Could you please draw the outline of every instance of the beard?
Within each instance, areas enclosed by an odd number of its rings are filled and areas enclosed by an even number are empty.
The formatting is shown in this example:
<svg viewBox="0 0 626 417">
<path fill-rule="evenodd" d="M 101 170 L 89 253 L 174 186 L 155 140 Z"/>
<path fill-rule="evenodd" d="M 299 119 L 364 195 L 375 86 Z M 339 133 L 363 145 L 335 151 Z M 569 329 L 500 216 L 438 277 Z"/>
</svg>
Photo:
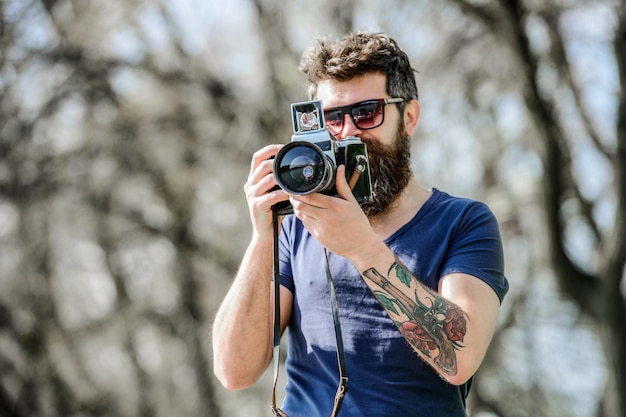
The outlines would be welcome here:
<svg viewBox="0 0 626 417">
<path fill-rule="evenodd" d="M 372 216 L 386 212 L 399 197 L 408 184 L 412 176 L 410 164 L 410 138 L 405 132 L 403 122 L 399 121 L 396 131 L 395 138 L 392 145 L 387 145 L 371 140 L 364 140 L 367 146 L 372 183 L 373 202 L 360 204 L 367 216 Z"/>
</svg>

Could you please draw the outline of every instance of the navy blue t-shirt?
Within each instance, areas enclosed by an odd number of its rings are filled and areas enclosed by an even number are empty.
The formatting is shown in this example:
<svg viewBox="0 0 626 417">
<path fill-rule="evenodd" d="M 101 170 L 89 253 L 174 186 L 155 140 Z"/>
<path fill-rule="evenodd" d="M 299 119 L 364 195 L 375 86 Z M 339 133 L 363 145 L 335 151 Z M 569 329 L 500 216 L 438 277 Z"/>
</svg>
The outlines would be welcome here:
<svg viewBox="0 0 626 417">
<path fill-rule="evenodd" d="M 349 387 L 339 416 L 395 417 L 400 416 L 448 417 L 465 416 L 465 400 L 470 385 L 454 386 L 444 380 L 414 352 L 368 288 L 355 267 L 346 259 L 331 253 L 328 258 L 335 283 L 344 344 Z M 330 415 L 338 382 L 336 343 L 329 297 L 323 248 L 307 231 L 295 216 L 289 216 L 283 220 L 280 241 L 280 261 L 281 283 L 294 294 L 294 304 L 288 328 L 287 380 L 283 410 L 293 417 L 325 417 Z M 421 282 L 437 291 L 439 278 L 451 273 L 466 273 L 486 282 L 502 300 L 508 289 L 508 282 L 504 276 L 503 253 L 497 221 L 486 205 L 476 201 L 453 197 L 434 188 L 432 195 L 414 217 L 385 241 L 400 261 L 406 265 Z"/>
</svg>

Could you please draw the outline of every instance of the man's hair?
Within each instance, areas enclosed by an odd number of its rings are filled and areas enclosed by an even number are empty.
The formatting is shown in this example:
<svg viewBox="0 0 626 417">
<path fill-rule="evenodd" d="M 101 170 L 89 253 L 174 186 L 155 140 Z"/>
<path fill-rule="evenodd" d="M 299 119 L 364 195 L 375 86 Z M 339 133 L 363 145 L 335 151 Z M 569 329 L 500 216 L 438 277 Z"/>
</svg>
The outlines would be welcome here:
<svg viewBox="0 0 626 417">
<path fill-rule="evenodd" d="M 316 39 L 316 44 L 303 53 L 300 70 L 308 76 L 308 93 L 311 100 L 316 96 L 318 83 L 323 80 L 347 81 L 365 74 L 376 72 L 386 75 L 386 91 L 392 97 L 399 97 L 407 99 L 418 99 L 418 91 L 415 79 L 415 70 L 411 67 L 407 54 L 399 48 L 395 40 L 383 33 L 369 33 L 361 31 L 355 33 L 351 33 L 338 40 L 332 40 L 326 37 Z"/>
</svg>

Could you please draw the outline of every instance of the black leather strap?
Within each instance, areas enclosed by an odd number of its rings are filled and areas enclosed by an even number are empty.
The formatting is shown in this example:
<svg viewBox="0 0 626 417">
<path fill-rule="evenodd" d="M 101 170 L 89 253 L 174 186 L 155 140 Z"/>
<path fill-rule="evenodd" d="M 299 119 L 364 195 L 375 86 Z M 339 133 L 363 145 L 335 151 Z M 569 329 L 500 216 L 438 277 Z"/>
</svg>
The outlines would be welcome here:
<svg viewBox="0 0 626 417">
<path fill-rule="evenodd" d="M 279 267 L 278 244 L 278 213 L 273 209 L 274 250 L 273 257 L 274 308 L 273 355 L 274 381 L 272 395 L 272 410 L 275 416 L 280 417 L 289 417 L 286 413 L 276 406 L 276 391 L 279 372 L 280 356 L 280 339 L 281 335 L 280 320 L 280 282 Z M 328 255 L 326 249 L 324 249 L 326 268 L 326 274 L 329 287 L 331 308 L 336 339 L 339 376 L 339 384 L 335 397 L 331 417 L 336 417 L 340 410 L 344 397 L 348 390 L 348 379 L 346 369 L 345 355 L 334 283 L 330 269 Z"/>
<path fill-rule="evenodd" d="M 348 381 L 346 369 L 345 356 L 339 314 L 334 283 L 330 269 L 327 249 L 324 248 L 325 259 L 326 263 L 326 274 L 329 287 L 332 312 L 333 316 L 333 322 L 335 330 L 336 341 L 339 372 L 339 385 L 335 397 L 333 410 L 330 417 L 334 417 L 338 415 L 344 397 L 348 390 Z"/>
<path fill-rule="evenodd" d="M 273 361 L 274 379 L 272 395 L 272 410 L 276 416 L 289 417 L 276 406 L 276 390 L 279 373 L 280 359 L 280 340 L 281 336 L 280 315 L 280 289 L 279 268 L 278 245 L 278 224 L 279 226 L 277 210 L 273 210 L 273 273 L 274 295 L 274 312 L 273 347 Z"/>
</svg>

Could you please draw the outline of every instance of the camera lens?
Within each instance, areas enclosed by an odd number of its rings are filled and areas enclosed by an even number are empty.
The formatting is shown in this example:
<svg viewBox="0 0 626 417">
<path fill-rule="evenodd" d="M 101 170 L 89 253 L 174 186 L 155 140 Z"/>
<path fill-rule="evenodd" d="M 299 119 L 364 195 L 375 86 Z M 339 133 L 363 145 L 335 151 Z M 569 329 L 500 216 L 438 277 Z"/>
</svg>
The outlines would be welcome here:
<svg viewBox="0 0 626 417">
<path fill-rule="evenodd" d="M 332 186 L 334 178 L 334 171 L 332 163 L 318 146 L 308 142 L 291 142 L 283 147 L 276 156 L 274 163 L 274 175 L 280 187 L 289 193 L 302 195 L 317 192 L 322 192 L 328 189 Z"/>
</svg>

